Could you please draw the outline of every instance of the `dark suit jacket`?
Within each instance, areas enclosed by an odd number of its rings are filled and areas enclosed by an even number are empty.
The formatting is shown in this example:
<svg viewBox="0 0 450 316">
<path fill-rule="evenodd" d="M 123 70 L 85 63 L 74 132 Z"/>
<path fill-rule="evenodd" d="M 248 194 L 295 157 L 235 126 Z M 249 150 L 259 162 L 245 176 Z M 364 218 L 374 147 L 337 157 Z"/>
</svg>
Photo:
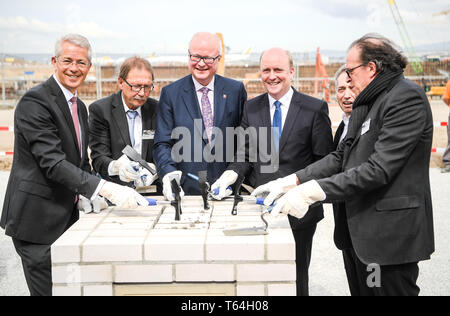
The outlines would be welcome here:
<svg viewBox="0 0 450 316">
<path fill-rule="evenodd" d="M 91 157 L 94 170 L 100 174 L 102 178 L 122 185 L 131 185 L 120 181 L 118 176 L 109 177 L 108 172 L 108 167 L 111 161 L 119 159 L 123 155 L 122 151 L 126 145 L 131 145 L 127 118 L 122 101 L 122 94 L 119 92 L 95 102 L 89 106 L 90 143 L 91 153 Z M 153 99 L 149 98 L 145 104 L 141 107 L 142 115 L 143 130 L 150 130 L 154 132 L 156 129 L 156 117 L 157 101 Z M 142 140 L 142 158 L 148 162 L 154 163 L 152 154 L 154 139 Z"/>
<path fill-rule="evenodd" d="M 257 161 L 250 161 L 248 152 L 249 146 L 248 137 L 245 147 L 247 151 L 245 163 L 236 162 L 230 165 L 228 169 L 232 170 L 243 176 L 247 176 L 251 185 L 257 187 L 268 182 L 291 174 L 302 168 L 306 167 L 312 163 L 321 159 L 333 150 L 333 144 L 331 124 L 328 114 L 328 107 L 327 103 L 298 92 L 295 89 L 280 139 L 279 168 L 273 172 L 266 173 L 261 167 L 269 165 L 260 160 L 265 156 L 261 149 L 258 145 Z M 268 94 L 266 93 L 247 102 L 244 108 L 244 113 L 241 125 L 244 129 L 251 127 L 256 128 L 258 140 L 262 137 L 267 137 L 263 141 L 267 144 L 267 148 L 271 149 L 271 133 L 272 119 L 270 115 L 270 108 Z M 321 205 L 312 212 L 308 212 L 305 218 L 298 220 L 290 217 L 292 229 L 303 229 L 315 224 L 323 218 L 323 209 Z M 265 136 L 260 134 L 261 128 L 269 128 Z"/>
<path fill-rule="evenodd" d="M 429 166 L 433 132 L 432 114 L 428 100 L 422 88 L 407 79 L 401 79 L 392 87 L 384 91 L 374 103 L 366 118 L 371 120 L 369 129 L 359 131 L 353 144 L 341 143 L 336 151 L 320 161 L 297 173 L 300 181 L 305 182 L 316 178 L 327 196 L 327 202 L 345 201 L 349 230 L 353 247 L 360 260 L 367 264 L 392 265 L 409 263 L 429 259 L 434 250 L 434 237 L 431 195 L 429 177 Z M 344 150 L 347 145 L 349 151 L 348 158 L 344 160 Z"/>
<path fill-rule="evenodd" d="M 223 136 L 223 143 L 215 142 L 211 151 L 207 140 L 202 138 L 205 129 L 199 104 L 192 76 L 189 75 L 163 88 L 158 106 L 157 127 L 153 154 L 160 178 L 171 172 L 178 170 L 184 172 L 181 181 L 184 192 L 188 195 L 200 195 L 199 184 L 186 176 L 188 172 L 197 175 L 199 171 L 207 170 L 209 183 L 214 183 L 226 169 L 228 165 L 226 154 L 227 145 L 232 145 L 232 139 L 227 136 L 227 127 L 233 128 L 238 127 L 241 121 L 242 109 L 247 97 L 244 85 L 240 82 L 216 75 L 214 93 L 214 127 L 219 128 Z M 180 150 L 174 152 L 184 155 L 184 159 L 173 160 L 172 149 L 178 142 L 178 137 L 172 139 L 171 135 L 175 128 L 185 136 L 180 137 L 180 141 L 186 145 Z M 206 162 L 203 152 L 205 148 L 218 158 L 213 162 Z M 232 155 L 229 161 L 233 159 L 235 146 L 231 146 Z M 197 119 L 197 124 L 193 121 Z"/>
<path fill-rule="evenodd" d="M 334 241 L 337 248 L 341 250 L 352 248 L 351 240 L 348 228 L 345 206 L 345 202 L 334 202 L 333 205 L 333 209 L 335 222 L 334 237 Z M 337 150 L 341 136 L 342 136 L 345 126 L 344 122 L 342 121 L 337 130 L 334 139 L 334 150 Z"/>
<path fill-rule="evenodd" d="M 92 176 L 87 153 L 88 137 L 87 109 L 80 99 L 78 103 L 78 113 L 81 126 L 83 148 L 81 156 L 69 107 L 63 93 L 52 76 L 48 81 L 28 91 L 20 101 L 15 112 L 14 126 L 15 138 L 13 165 L 8 184 L 1 220 L 1 227 L 6 229 L 6 234 L 17 239 L 33 243 L 44 244 L 51 244 L 65 232 L 79 217 L 79 213 L 74 204 L 76 194 L 81 194 L 89 198 L 93 195 L 100 181 L 96 176 Z"/>
</svg>

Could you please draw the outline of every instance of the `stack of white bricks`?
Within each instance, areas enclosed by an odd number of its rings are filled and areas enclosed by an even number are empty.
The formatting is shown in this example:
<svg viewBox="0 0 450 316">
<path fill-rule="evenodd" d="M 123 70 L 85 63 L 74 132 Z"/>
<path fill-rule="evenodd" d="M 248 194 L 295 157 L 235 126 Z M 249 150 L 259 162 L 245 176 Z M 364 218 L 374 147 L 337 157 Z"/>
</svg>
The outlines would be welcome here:
<svg viewBox="0 0 450 316">
<path fill-rule="evenodd" d="M 183 214 L 180 221 L 176 223 L 174 208 L 164 206 L 148 207 L 131 210 L 118 210 L 111 208 L 99 214 L 81 215 L 80 220 L 63 235 L 52 247 L 53 295 L 88 296 L 94 295 L 109 296 L 116 294 L 116 286 L 126 284 L 155 284 L 168 285 L 188 283 L 193 284 L 233 284 L 237 296 L 296 295 L 295 243 L 287 219 L 269 219 L 269 234 L 256 236 L 225 236 L 222 229 L 257 226 L 264 226 L 260 218 L 261 208 L 255 205 L 241 204 L 237 216 L 231 216 L 232 202 L 212 202 L 210 211 L 203 211 L 201 197 L 185 197 L 182 204 Z"/>
</svg>

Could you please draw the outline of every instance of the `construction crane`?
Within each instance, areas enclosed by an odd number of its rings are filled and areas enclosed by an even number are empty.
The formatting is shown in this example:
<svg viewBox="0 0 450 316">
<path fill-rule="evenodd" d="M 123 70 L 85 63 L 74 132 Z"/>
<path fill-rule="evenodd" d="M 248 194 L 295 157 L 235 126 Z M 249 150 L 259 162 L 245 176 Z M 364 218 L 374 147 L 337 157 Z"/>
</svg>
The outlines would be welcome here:
<svg viewBox="0 0 450 316">
<path fill-rule="evenodd" d="M 399 31 L 407 53 L 412 66 L 416 74 L 422 74 L 423 72 L 422 64 L 417 56 L 404 22 L 397 5 L 395 0 L 388 0 L 388 3 L 397 26 Z"/>
</svg>

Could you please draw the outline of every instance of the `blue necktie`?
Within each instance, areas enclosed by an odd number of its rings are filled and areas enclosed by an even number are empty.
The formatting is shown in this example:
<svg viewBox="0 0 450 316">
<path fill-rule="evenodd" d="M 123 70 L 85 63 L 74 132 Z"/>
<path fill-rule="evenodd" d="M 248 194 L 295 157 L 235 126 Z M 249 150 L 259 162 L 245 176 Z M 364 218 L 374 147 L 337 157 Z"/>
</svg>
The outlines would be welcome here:
<svg viewBox="0 0 450 316">
<path fill-rule="evenodd" d="M 128 116 L 130 120 L 129 125 L 129 130 L 131 142 L 131 143 L 134 148 L 135 143 L 134 132 L 135 120 L 138 113 L 137 111 L 133 111 L 129 110 L 128 112 L 127 110 L 127 116 Z"/>
<path fill-rule="evenodd" d="M 273 118 L 273 136 L 275 145 L 275 149 L 278 153 L 280 140 L 281 139 L 282 129 L 282 117 L 281 102 L 277 101 L 274 104 L 276 108 Z"/>
</svg>

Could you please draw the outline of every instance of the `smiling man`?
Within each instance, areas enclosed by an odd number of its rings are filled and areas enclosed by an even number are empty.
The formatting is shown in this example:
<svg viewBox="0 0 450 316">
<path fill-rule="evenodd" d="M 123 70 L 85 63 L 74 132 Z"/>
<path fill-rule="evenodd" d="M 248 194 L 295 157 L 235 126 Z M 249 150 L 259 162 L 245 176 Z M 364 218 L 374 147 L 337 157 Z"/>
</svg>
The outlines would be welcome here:
<svg viewBox="0 0 450 316">
<path fill-rule="evenodd" d="M 246 142 L 246 161 L 233 163 L 217 182 L 212 185 L 212 189 L 219 188 L 217 199 L 221 199 L 230 194 L 228 186 L 234 184 L 238 176 L 247 177 L 249 183 L 254 187 L 262 185 L 278 178 L 292 174 L 297 169 L 301 169 L 322 158 L 332 151 L 333 147 L 332 132 L 327 103 L 298 92 L 291 86 L 295 71 L 291 54 L 286 50 L 279 48 L 272 48 L 262 54 L 260 63 L 261 79 L 268 92 L 248 101 L 244 107 L 244 112 L 241 127 L 246 131 L 249 127 L 256 129 L 257 139 Z M 317 224 L 323 217 L 323 206 L 314 207 L 303 220 L 298 220 L 293 217 L 289 218 L 296 243 L 297 285 L 297 295 L 306 297 L 309 293 L 308 284 L 308 270 L 310 262 L 313 238 Z M 279 160 L 278 169 L 271 172 L 263 172 L 262 166 L 268 163 L 263 160 L 265 149 L 258 147 L 256 155 L 252 154 L 249 142 L 260 144 L 265 143 L 266 148 L 272 148 L 272 157 Z M 257 156 L 259 161 L 249 161 L 251 156 Z M 292 185 L 296 185 L 296 179 L 294 175 Z M 263 135 L 262 130 L 268 132 Z"/>
<path fill-rule="evenodd" d="M 51 245 L 79 219 L 77 204 L 83 202 L 98 202 L 98 193 L 120 207 L 135 207 L 139 204 L 148 205 L 147 201 L 132 189 L 102 180 L 92 174 L 87 152 L 88 142 L 88 124 L 86 107 L 78 97 L 77 90 L 85 79 L 91 66 L 91 47 L 87 39 L 80 35 L 70 34 L 57 41 L 52 63 L 55 71 L 54 75 L 44 83 L 32 89 L 25 94 L 16 107 L 14 125 L 15 140 L 14 151 L 14 159 L 4 203 L 0 225 L 6 230 L 6 235 L 11 236 L 16 250 L 21 258 L 26 281 L 32 296 L 52 296 Z"/>
<path fill-rule="evenodd" d="M 228 127 L 234 128 L 240 125 L 243 106 L 247 96 L 244 86 L 241 82 L 222 77 L 216 74 L 221 56 L 221 47 L 220 40 L 216 35 L 209 33 L 198 33 L 192 39 L 190 43 L 187 57 L 191 74 L 163 88 L 158 106 L 157 128 L 155 136 L 154 157 L 159 174 L 162 179 L 164 196 L 169 200 L 173 199 L 169 180 L 175 178 L 180 182 L 185 193 L 189 195 L 200 195 L 199 184 L 188 177 L 187 173 L 197 175 L 199 171 L 208 171 L 208 183 L 213 183 L 227 168 L 226 154 L 228 142 L 233 140 L 226 138 L 226 131 Z M 183 141 L 191 145 L 183 148 L 183 157 L 189 157 L 178 162 L 172 155 L 172 150 L 177 140 L 172 138 L 172 133 L 176 127 L 184 130 Z M 206 161 L 204 151 L 210 152 L 218 158 L 211 162 Z M 221 130 L 221 139 L 215 136 L 214 130 Z M 195 159 L 200 151 L 201 159 Z"/>
</svg>

